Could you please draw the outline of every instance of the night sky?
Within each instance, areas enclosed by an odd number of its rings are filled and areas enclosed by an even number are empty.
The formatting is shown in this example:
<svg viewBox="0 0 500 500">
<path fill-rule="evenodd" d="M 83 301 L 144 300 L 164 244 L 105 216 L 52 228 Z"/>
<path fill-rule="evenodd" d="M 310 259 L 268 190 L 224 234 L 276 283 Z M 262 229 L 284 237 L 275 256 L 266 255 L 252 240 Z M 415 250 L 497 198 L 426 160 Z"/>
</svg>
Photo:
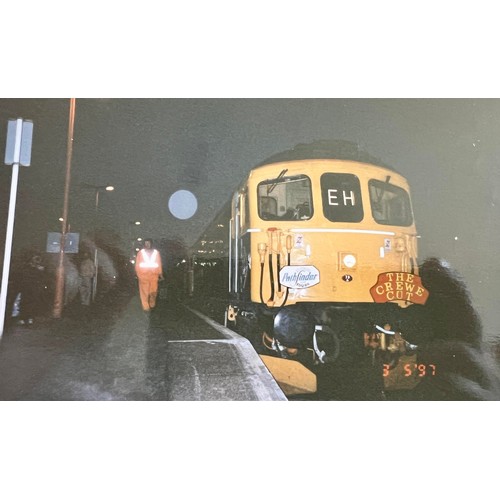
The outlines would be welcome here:
<svg viewBox="0 0 500 500">
<path fill-rule="evenodd" d="M 296 145 L 321 140 L 346 140 L 395 168 L 408 178 L 411 187 L 415 216 L 420 236 L 420 259 L 435 256 L 446 259 L 466 280 L 491 337 L 497 334 L 493 329 L 500 318 L 495 306 L 495 291 L 500 272 L 496 256 L 500 241 L 500 170 L 498 166 L 500 155 L 500 99 L 185 99 L 77 99 L 72 162 L 69 218 L 70 230 L 85 235 L 92 231 L 95 209 L 95 193 L 84 184 L 116 186 L 114 192 L 100 192 L 98 228 L 117 235 L 117 245 L 131 236 L 166 238 L 188 245 L 193 243 L 250 169 L 267 157 Z M 0 150 L 3 159 L 7 119 L 20 117 L 35 121 L 31 167 L 21 167 L 14 237 L 14 253 L 33 245 L 44 249 L 47 231 L 59 231 L 63 204 L 69 107 L 69 99 L 0 99 Z M 195 194 L 198 204 L 196 213 L 189 219 L 176 219 L 169 210 L 168 200 L 177 190 L 186 190 Z M 1 170 L 2 223 L 5 223 L 10 179 L 10 166 Z M 139 230 L 130 223 L 136 220 L 143 222 Z"/>
</svg>

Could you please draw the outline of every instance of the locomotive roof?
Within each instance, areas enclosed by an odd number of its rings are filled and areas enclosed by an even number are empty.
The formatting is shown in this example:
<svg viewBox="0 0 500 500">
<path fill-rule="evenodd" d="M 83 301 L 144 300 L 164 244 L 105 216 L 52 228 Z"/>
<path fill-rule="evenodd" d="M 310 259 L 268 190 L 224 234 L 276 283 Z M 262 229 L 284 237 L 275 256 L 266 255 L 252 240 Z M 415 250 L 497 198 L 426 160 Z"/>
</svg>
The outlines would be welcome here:
<svg viewBox="0 0 500 500">
<path fill-rule="evenodd" d="M 302 160 L 321 159 L 327 159 L 348 160 L 371 164 L 386 168 L 397 173 L 395 169 L 378 158 L 371 155 L 365 151 L 361 150 L 358 144 L 349 141 L 339 140 L 323 140 L 307 144 L 298 144 L 292 149 L 278 153 L 259 163 L 256 167 L 260 167 L 268 164 Z"/>
</svg>

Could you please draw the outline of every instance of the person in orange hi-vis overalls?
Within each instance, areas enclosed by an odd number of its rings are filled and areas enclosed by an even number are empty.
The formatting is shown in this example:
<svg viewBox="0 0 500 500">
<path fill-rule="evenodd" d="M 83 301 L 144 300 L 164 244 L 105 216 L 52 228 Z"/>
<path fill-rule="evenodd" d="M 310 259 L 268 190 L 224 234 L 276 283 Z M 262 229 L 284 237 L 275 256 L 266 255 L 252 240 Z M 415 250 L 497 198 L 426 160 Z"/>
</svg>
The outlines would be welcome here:
<svg viewBox="0 0 500 500">
<path fill-rule="evenodd" d="M 138 252 L 135 265 L 135 272 L 138 279 L 138 284 L 141 303 L 144 311 L 148 312 L 156 306 L 156 302 L 158 290 L 158 281 L 164 280 L 161 255 L 159 251 L 153 248 L 153 240 L 149 238 L 144 240 L 144 248 Z"/>
</svg>

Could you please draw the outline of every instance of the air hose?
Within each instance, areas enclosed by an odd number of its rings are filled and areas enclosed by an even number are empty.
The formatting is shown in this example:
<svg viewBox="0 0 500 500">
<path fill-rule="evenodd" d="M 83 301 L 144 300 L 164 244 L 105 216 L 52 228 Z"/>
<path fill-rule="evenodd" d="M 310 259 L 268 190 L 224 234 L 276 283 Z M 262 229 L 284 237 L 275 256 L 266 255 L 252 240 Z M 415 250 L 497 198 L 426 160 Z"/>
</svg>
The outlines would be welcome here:
<svg viewBox="0 0 500 500">
<path fill-rule="evenodd" d="M 260 258 L 260 284 L 259 288 L 261 304 L 262 302 L 264 305 L 263 292 L 263 281 L 264 267 L 266 248 L 266 244 L 264 243 L 259 243 L 258 246 L 258 251 Z"/>
<path fill-rule="evenodd" d="M 269 299 L 267 303 L 269 306 L 273 305 L 274 301 L 275 288 L 274 283 L 274 279 L 273 260 L 272 255 L 273 257 L 273 236 L 274 228 L 268 229 L 269 247 L 269 272 L 270 280 L 271 294 Z"/>
<path fill-rule="evenodd" d="M 290 266 L 291 260 L 292 239 L 292 238 L 289 234 L 286 239 L 287 260 L 287 265 Z M 286 287 L 285 297 L 283 302 L 282 305 L 283 307 L 286 303 L 288 298 L 289 292 L 289 287 Z"/>
</svg>

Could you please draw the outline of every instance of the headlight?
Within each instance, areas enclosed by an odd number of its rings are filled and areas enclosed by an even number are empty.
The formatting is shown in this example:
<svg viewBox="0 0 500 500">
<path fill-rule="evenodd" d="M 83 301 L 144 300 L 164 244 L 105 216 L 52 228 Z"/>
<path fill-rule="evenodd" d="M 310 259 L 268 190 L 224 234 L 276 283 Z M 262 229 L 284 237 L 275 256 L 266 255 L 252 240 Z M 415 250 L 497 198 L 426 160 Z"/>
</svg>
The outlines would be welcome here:
<svg viewBox="0 0 500 500">
<path fill-rule="evenodd" d="M 342 262 L 345 267 L 349 268 L 353 268 L 356 264 L 356 258 L 354 255 L 350 254 L 345 254 L 342 259 Z"/>
</svg>

